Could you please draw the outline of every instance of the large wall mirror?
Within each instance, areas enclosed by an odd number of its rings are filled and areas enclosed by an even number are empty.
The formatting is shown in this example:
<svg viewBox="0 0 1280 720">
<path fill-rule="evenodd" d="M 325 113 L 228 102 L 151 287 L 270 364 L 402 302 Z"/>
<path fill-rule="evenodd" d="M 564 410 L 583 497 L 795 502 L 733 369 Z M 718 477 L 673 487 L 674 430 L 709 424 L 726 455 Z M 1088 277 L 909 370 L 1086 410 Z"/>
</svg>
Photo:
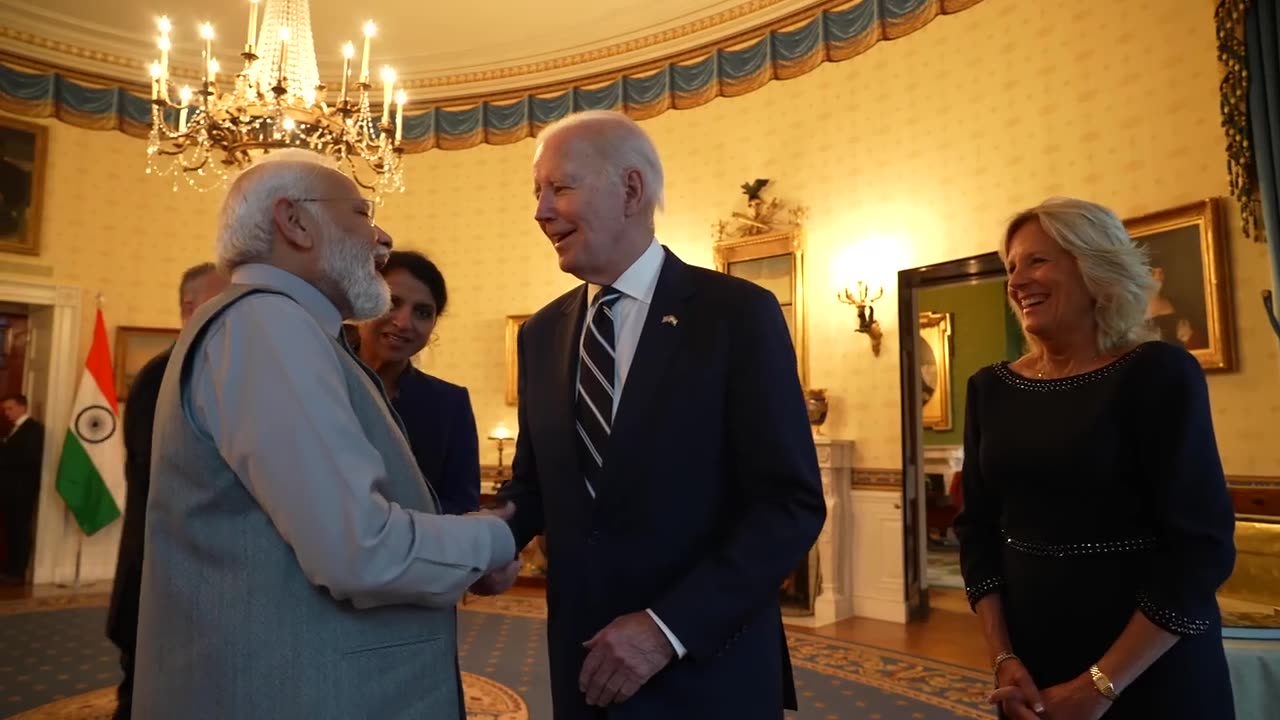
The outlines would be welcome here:
<svg viewBox="0 0 1280 720">
<path fill-rule="evenodd" d="M 753 215 L 733 213 L 740 226 L 734 232 L 729 223 L 723 222 L 717 226 L 717 241 L 714 246 L 714 260 L 718 271 L 756 283 L 772 292 L 778 300 L 789 329 L 797 357 L 799 378 L 803 387 L 808 387 L 806 328 L 804 312 L 804 277 L 803 268 L 804 236 L 799 221 L 802 215 L 797 209 L 790 212 L 791 223 L 772 222 L 780 207 L 776 200 L 764 206 L 753 206 Z M 753 218 L 763 218 L 769 222 L 761 222 Z"/>
</svg>

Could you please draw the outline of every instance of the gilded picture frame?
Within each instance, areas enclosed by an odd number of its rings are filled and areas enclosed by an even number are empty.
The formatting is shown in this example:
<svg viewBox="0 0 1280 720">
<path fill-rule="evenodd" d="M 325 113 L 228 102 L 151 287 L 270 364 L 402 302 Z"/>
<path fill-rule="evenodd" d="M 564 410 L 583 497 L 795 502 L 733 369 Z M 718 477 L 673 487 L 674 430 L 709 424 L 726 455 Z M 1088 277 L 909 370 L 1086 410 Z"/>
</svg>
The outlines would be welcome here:
<svg viewBox="0 0 1280 720">
<path fill-rule="evenodd" d="M 505 403 L 509 406 L 514 406 L 518 404 L 518 334 L 522 325 L 532 315 L 510 315 L 506 317 L 505 334 L 505 362 L 506 382 Z"/>
<path fill-rule="evenodd" d="M 3 117 L 0 121 L 0 252 L 28 255 L 39 255 L 41 251 L 40 234 L 46 166 L 48 129 L 44 126 Z"/>
<path fill-rule="evenodd" d="M 953 423 L 951 363 L 952 347 L 952 313 L 920 312 L 919 317 L 919 332 L 917 336 L 922 408 L 922 427 L 936 431 L 944 431 L 952 428 Z"/>
<path fill-rule="evenodd" d="M 115 365 L 115 383 L 117 399 L 122 402 L 126 402 L 135 377 L 146 363 L 172 346 L 180 334 L 179 329 L 127 326 L 119 326 L 116 331 L 116 339 L 114 351 Z"/>
<path fill-rule="evenodd" d="M 804 293 L 804 237 L 801 227 L 794 226 L 781 231 L 723 239 L 713 246 L 715 267 L 720 272 L 749 280 L 770 290 L 778 299 L 790 332 L 797 358 L 798 372 L 802 387 L 808 387 L 807 346 Z"/>
<path fill-rule="evenodd" d="M 1124 224 L 1131 237 L 1148 252 L 1153 274 L 1159 285 L 1150 302 L 1148 317 L 1160 333 L 1161 340 L 1185 347 L 1206 371 L 1229 371 L 1235 368 L 1234 339 L 1228 261 L 1226 252 L 1221 197 L 1208 199 L 1125 220 Z"/>
</svg>

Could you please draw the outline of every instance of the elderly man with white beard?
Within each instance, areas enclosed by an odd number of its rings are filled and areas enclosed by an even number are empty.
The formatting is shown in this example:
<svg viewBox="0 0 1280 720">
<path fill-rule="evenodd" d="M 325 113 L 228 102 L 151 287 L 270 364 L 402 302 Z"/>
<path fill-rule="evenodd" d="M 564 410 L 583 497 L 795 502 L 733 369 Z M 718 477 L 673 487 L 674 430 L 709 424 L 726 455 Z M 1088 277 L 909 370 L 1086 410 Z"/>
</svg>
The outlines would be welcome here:
<svg viewBox="0 0 1280 720">
<path fill-rule="evenodd" d="M 462 718 L 464 713 L 456 654 L 455 604 L 468 589 L 487 594 L 509 589 L 518 568 L 512 536 L 503 518 L 487 514 L 443 517 L 374 375 L 353 356 L 341 333 L 341 321 L 375 318 L 389 308 L 389 290 L 377 270 L 392 246 L 353 182 L 309 151 L 286 151 L 248 169 L 233 184 L 221 210 L 217 240 L 217 262 L 232 284 L 185 325 L 166 370 L 157 405 L 151 494 L 148 502 L 136 667 L 134 718 Z"/>
</svg>

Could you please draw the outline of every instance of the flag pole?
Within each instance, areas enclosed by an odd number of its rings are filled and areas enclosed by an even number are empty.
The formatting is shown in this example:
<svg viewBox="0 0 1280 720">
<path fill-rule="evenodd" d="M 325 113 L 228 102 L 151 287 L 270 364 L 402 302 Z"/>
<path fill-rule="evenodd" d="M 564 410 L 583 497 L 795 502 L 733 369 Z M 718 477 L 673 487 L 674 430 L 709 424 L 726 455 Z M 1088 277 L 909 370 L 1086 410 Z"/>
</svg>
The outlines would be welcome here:
<svg viewBox="0 0 1280 720">
<path fill-rule="evenodd" d="M 78 593 L 80 586 L 81 574 L 82 549 L 84 536 L 83 532 L 79 532 L 79 528 L 77 526 L 77 544 L 75 564 L 75 571 L 71 590 L 73 594 Z"/>
</svg>

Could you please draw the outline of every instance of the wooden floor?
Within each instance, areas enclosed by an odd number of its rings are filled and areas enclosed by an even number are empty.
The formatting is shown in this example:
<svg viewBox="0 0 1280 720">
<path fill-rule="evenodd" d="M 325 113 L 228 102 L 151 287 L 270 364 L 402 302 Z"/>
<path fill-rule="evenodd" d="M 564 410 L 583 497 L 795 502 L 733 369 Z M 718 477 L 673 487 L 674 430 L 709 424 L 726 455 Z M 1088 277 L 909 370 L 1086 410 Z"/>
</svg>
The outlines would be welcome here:
<svg viewBox="0 0 1280 720">
<path fill-rule="evenodd" d="M 925 620 L 906 625 L 862 618 L 852 618 L 830 625 L 812 629 L 789 626 L 791 630 L 851 641 L 976 669 L 985 669 L 989 667 L 976 618 L 969 610 L 962 590 L 932 589 L 930 593 L 931 612 Z M 51 586 L 25 587 L 0 586 L 0 601 L 36 597 L 50 597 L 73 593 L 72 588 Z M 74 592 L 99 595 L 110 594 L 110 583 L 96 583 L 82 586 Z M 516 587 L 511 593 L 527 596 L 541 596 L 544 592 L 538 588 Z"/>
<path fill-rule="evenodd" d="M 930 589 L 931 609 L 927 618 L 918 622 L 902 624 L 862 618 L 847 619 L 834 624 L 805 631 L 816 634 L 902 652 L 984 671 L 990 667 L 976 617 L 970 610 L 962 590 Z M 789 625 L 789 630 L 800 630 Z"/>
</svg>

